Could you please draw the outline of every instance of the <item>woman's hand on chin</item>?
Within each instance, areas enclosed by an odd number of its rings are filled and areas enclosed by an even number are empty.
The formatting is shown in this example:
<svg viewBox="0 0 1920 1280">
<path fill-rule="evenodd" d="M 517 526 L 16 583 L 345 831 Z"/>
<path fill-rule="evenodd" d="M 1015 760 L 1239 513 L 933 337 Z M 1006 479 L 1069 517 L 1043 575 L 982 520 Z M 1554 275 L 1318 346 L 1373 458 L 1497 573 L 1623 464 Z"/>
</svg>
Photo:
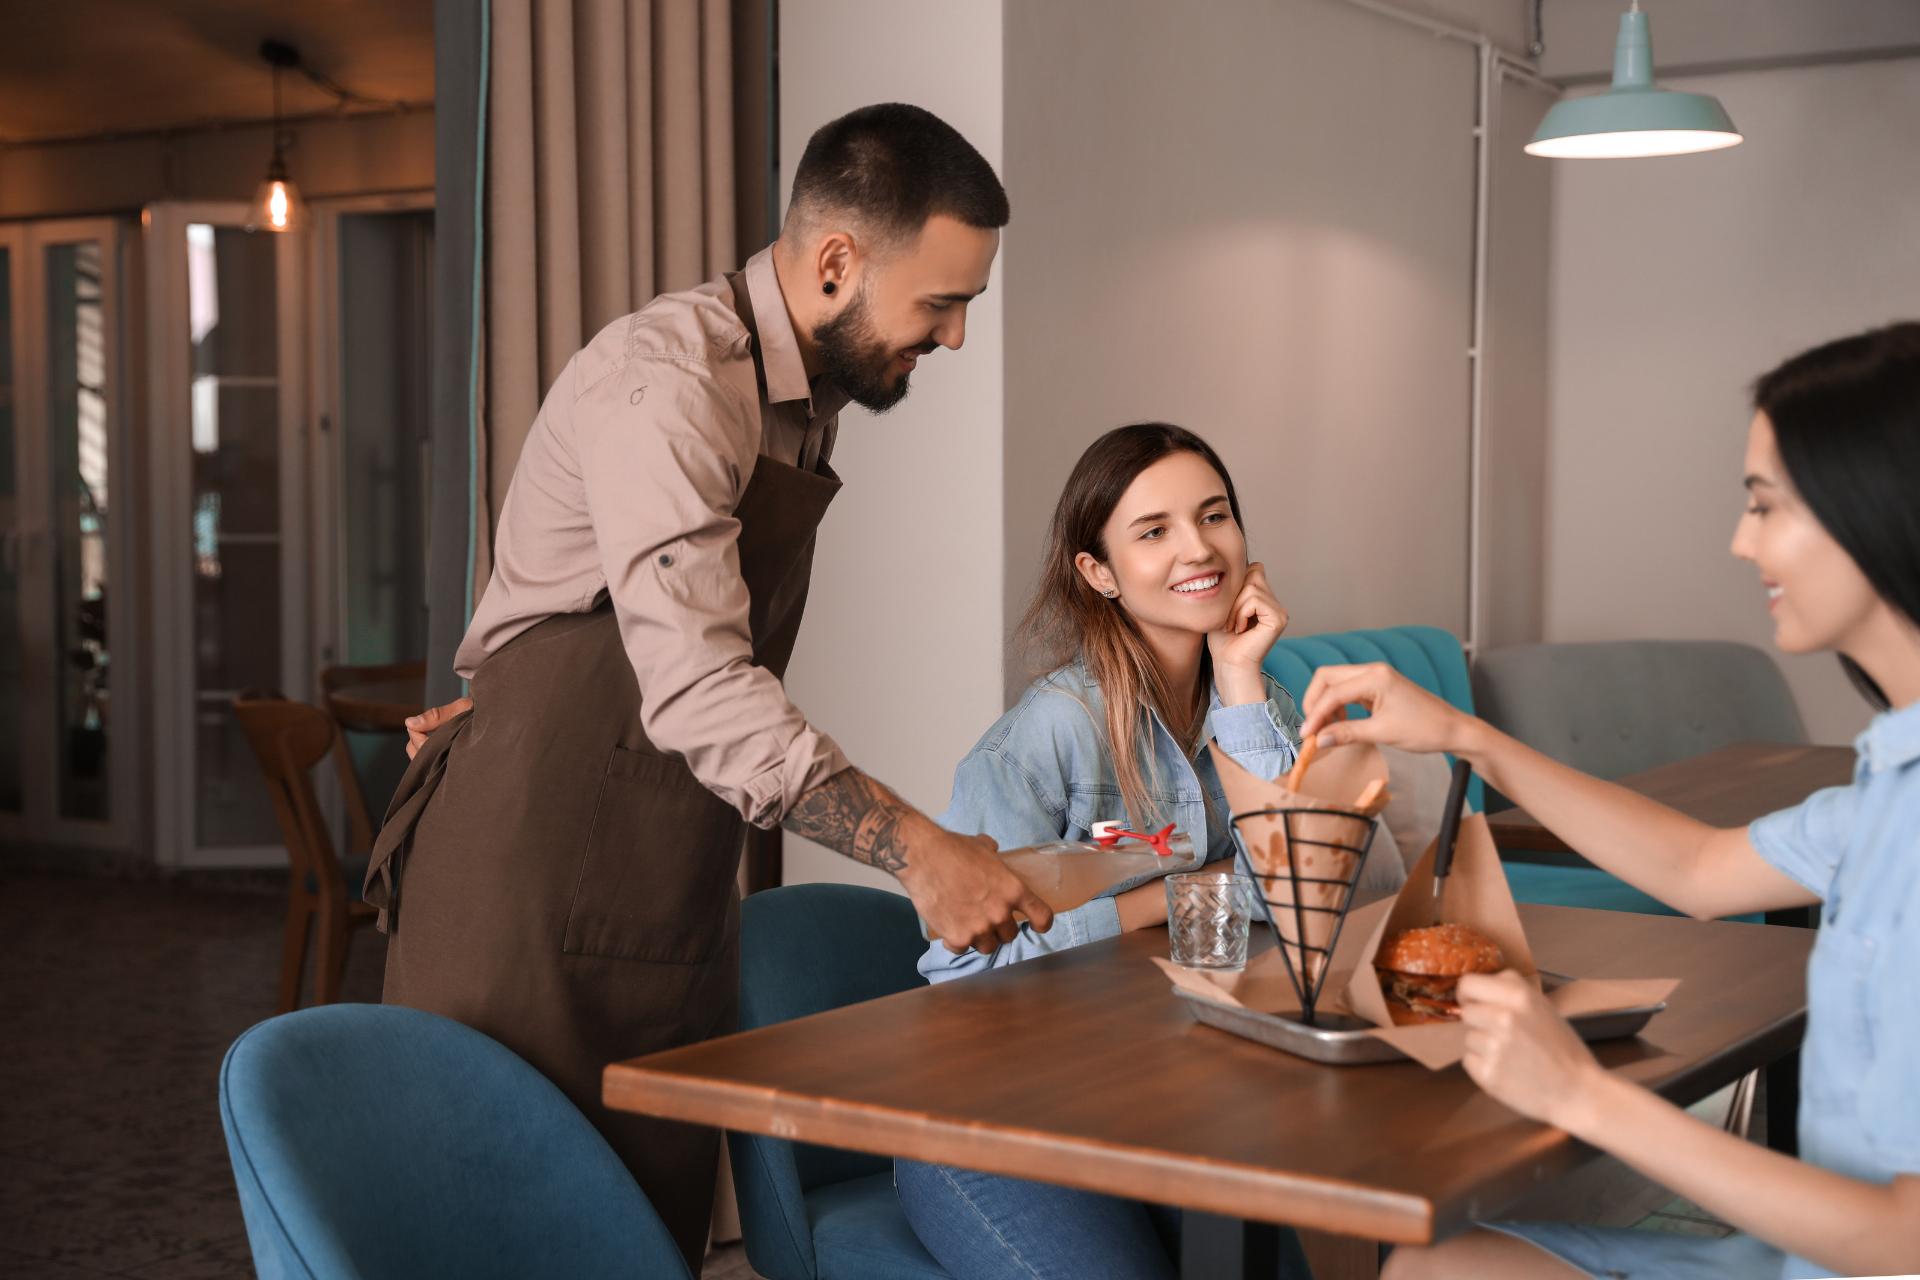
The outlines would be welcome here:
<svg viewBox="0 0 1920 1280">
<path fill-rule="evenodd" d="M 1261 666 L 1271 647 L 1287 627 L 1288 614 L 1270 588 L 1262 563 L 1250 563 L 1224 628 L 1207 634 L 1215 679 L 1224 705 L 1241 705 L 1265 701 L 1267 697 Z"/>
</svg>

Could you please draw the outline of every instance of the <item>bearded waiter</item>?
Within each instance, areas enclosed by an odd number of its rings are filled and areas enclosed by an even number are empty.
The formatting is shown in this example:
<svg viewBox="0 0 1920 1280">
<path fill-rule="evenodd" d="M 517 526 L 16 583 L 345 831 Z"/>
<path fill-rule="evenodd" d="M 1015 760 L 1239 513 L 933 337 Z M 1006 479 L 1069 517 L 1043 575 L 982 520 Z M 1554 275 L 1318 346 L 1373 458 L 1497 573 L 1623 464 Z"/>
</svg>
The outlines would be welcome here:
<svg viewBox="0 0 1920 1280">
<path fill-rule="evenodd" d="M 737 868 L 745 823 L 784 828 L 895 875 L 933 931 L 958 950 L 1012 939 L 1017 911 L 1046 928 L 1051 912 L 994 858 L 992 841 L 947 833 L 858 768 L 788 700 L 781 683 L 805 603 L 816 528 L 840 485 L 830 466 L 838 410 L 848 399 L 881 411 L 902 399 L 917 358 L 963 342 L 966 305 L 985 288 L 1009 206 L 992 168 L 956 131 L 923 109 L 881 104 L 822 127 L 801 157 L 781 238 L 739 272 L 658 300 L 608 327 L 572 359 L 548 394 L 521 454 L 500 519 L 492 577 L 456 658 L 473 696 L 434 713 L 377 843 L 366 889 L 390 934 L 385 999 L 453 1017 L 507 1044 L 560 1085 L 620 1153 L 698 1272 L 718 1158 L 715 1132 L 608 1111 L 599 1099 L 606 1064 L 728 1031 L 737 992 Z"/>
</svg>

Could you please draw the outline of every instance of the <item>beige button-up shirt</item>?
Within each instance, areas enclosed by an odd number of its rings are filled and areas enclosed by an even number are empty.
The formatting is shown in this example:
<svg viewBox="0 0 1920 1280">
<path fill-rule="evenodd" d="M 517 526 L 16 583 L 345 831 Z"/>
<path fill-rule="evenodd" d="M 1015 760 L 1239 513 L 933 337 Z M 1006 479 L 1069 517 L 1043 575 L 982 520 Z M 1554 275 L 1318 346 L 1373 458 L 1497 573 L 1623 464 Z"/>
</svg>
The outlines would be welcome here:
<svg viewBox="0 0 1920 1280">
<path fill-rule="evenodd" d="M 457 672 L 469 678 L 486 657 L 548 616 L 592 610 L 602 591 L 608 592 L 642 696 L 642 727 L 655 746 L 683 757 L 698 780 L 759 826 L 775 826 L 804 793 L 849 765 L 837 744 L 809 724 L 771 672 L 752 663 L 748 591 L 739 570 L 735 511 L 760 455 L 809 468 L 830 455 L 845 395 L 829 384 L 810 387 L 769 249 L 753 257 L 744 270 L 767 377 L 764 392 L 756 379 L 749 337 L 724 276 L 685 293 L 668 294 L 607 327 L 571 359 L 546 397 L 516 466 L 497 531 L 492 576 L 456 656 Z"/>
</svg>

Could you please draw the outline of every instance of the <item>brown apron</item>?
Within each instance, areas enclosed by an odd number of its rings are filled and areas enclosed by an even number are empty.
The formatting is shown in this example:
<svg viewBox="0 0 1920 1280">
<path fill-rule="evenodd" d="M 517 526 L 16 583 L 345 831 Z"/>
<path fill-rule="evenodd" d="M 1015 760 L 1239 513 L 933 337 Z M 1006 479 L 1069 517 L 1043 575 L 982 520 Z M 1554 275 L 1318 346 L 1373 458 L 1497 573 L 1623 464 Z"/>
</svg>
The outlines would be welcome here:
<svg viewBox="0 0 1920 1280">
<path fill-rule="evenodd" d="M 365 891 L 390 935 L 384 999 L 457 1019 L 504 1043 L 554 1081 L 599 1129 L 636 1177 L 698 1275 L 714 1191 L 719 1138 L 715 1131 L 608 1110 L 601 1102 L 601 1072 L 609 1063 L 725 1034 L 736 1016 L 738 973 L 738 868 L 745 823 L 735 810 L 703 787 L 680 758 L 658 750 L 640 729 L 640 695 L 611 605 L 603 601 L 591 613 L 550 616 L 487 658 L 472 680 L 474 710 L 433 734 L 407 769 L 376 844 Z M 762 455 L 737 508 L 740 568 L 749 592 L 753 661 L 783 677 L 805 604 L 817 526 L 841 483 L 824 461 L 809 472 Z M 752 309 L 735 279 L 736 309 L 751 330 Z"/>
</svg>

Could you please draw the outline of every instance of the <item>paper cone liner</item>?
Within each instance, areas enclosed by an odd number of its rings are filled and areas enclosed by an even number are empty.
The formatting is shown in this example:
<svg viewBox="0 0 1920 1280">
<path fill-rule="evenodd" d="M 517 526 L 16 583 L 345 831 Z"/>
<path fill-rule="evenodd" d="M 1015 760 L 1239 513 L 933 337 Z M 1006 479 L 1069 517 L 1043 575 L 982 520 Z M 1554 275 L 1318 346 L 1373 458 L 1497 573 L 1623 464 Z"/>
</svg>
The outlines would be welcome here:
<svg viewBox="0 0 1920 1280">
<path fill-rule="evenodd" d="M 1284 779 L 1266 780 L 1245 770 L 1214 744 L 1210 745 L 1250 873 L 1289 961 L 1312 1004 L 1326 973 L 1332 945 L 1348 908 L 1372 834 L 1374 816 L 1351 807 L 1370 782 L 1387 779 L 1386 759 L 1375 748 L 1360 743 L 1321 752 L 1299 792 L 1288 790 Z"/>
<path fill-rule="evenodd" d="M 1304 940 L 1281 906 L 1272 909 L 1282 946 L 1251 958 L 1242 974 L 1224 975 L 1186 971 L 1156 960 L 1175 985 L 1226 1005 L 1295 1018 L 1303 1009 L 1343 1010 L 1372 1025 L 1369 1032 L 1430 1069 L 1448 1068 L 1464 1055 L 1466 1027 L 1458 1021 L 1411 1022 L 1386 997 L 1372 963 L 1386 935 L 1443 921 L 1473 925 L 1501 948 L 1507 966 L 1539 986 L 1539 974 L 1485 817 L 1472 813 L 1462 819 L 1443 896 L 1436 901 L 1433 872 L 1436 849 L 1430 842 L 1398 894 L 1349 913 L 1330 967 L 1304 946 L 1328 946 L 1339 917 L 1309 912 Z M 1322 796 L 1356 797 L 1373 767 L 1357 756 L 1341 761 L 1349 747 L 1327 751 L 1309 772 L 1303 794 L 1249 774 L 1216 748 L 1213 756 L 1236 819 L 1235 825 L 1255 877 L 1272 902 L 1287 903 L 1294 884 L 1282 814 L 1292 814 L 1294 863 L 1307 875 L 1307 840 L 1365 826 L 1361 814 L 1319 816 L 1296 813 L 1300 808 L 1333 807 Z M 1659 1003 L 1679 985 L 1674 979 L 1600 979 L 1584 977 L 1553 990 L 1548 1000 L 1566 1017 Z M 1296 988 L 1279 961 L 1300 965 L 1303 953 L 1317 962 L 1293 970 L 1293 977 L 1325 982 L 1324 992 L 1304 981 Z M 1302 885 L 1301 905 L 1322 893 L 1338 886 Z M 1264 808 L 1282 811 L 1274 815 L 1245 816 Z M 1329 855 L 1315 867 L 1338 867 Z"/>
</svg>

